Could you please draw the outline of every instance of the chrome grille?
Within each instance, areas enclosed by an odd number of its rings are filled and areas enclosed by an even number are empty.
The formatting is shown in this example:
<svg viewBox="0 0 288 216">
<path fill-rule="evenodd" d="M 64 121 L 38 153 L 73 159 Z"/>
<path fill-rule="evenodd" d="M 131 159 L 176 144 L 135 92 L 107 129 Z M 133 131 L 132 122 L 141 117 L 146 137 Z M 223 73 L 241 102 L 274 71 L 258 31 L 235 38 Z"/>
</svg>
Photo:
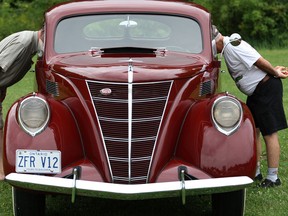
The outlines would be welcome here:
<svg viewBox="0 0 288 216">
<path fill-rule="evenodd" d="M 108 160 L 110 164 L 111 175 L 114 183 L 146 183 L 148 178 L 150 164 L 159 129 L 167 101 L 172 81 L 152 83 L 132 83 L 132 115 L 129 115 L 129 105 L 128 88 L 129 84 L 125 83 L 110 83 L 87 81 L 87 83 L 99 122 L 100 127 L 102 131 L 103 140 L 107 153 Z M 130 136 L 128 122 L 132 122 L 131 134 Z M 108 94 L 101 93 L 103 89 L 108 90 Z M 128 116 L 132 116 L 132 119 L 128 120 Z"/>
</svg>

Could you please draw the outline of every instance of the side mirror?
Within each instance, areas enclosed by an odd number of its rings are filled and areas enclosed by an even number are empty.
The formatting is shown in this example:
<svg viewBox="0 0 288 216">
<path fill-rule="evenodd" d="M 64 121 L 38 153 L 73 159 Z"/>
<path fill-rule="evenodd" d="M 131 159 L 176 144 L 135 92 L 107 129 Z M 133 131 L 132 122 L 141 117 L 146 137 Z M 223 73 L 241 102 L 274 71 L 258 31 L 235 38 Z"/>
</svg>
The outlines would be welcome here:
<svg viewBox="0 0 288 216">
<path fill-rule="evenodd" d="M 241 38 L 242 39 L 240 35 L 237 33 L 233 33 L 229 38 L 230 43 L 234 46 L 238 46 L 241 42 Z"/>
</svg>

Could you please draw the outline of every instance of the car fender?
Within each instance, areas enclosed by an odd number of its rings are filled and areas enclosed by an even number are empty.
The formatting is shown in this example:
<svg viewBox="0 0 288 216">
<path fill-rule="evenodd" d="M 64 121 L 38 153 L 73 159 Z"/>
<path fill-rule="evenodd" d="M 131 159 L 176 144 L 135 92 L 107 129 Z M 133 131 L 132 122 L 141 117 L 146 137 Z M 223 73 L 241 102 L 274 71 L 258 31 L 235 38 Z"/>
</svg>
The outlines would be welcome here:
<svg viewBox="0 0 288 216">
<path fill-rule="evenodd" d="M 49 122 L 46 128 L 40 133 L 34 136 L 30 135 L 23 130 L 19 124 L 17 117 L 19 105 L 23 98 L 14 103 L 7 114 L 5 126 L 4 143 L 4 166 L 5 174 L 15 171 L 15 153 L 17 149 L 49 150 L 57 150 L 61 151 L 62 168 L 63 168 L 74 161 L 78 160 L 83 157 L 83 152 L 82 143 L 79 131 L 77 127 L 77 124 L 73 116 L 68 107 L 64 104 L 51 98 L 41 95 L 37 95 L 39 96 L 48 102 L 51 113 Z M 31 96 L 30 94 L 24 98 Z"/>
<path fill-rule="evenodd" d="M 220 177 L 237 175 L 241 174 L 253 178 L 255 173 L 256 161 L 256 132 L 254 122 L 251 113 L 246 105 L 240 101 L 243 110 L 243 114 L 240 125 L 236 131 L 230 135 L 226 135 L 222 133 L 214 126 L 211 115 L 211 111 L 214 101 L 225 93 L 219 94 L 209 99 L 202 100 L 193 104 L 190 108 L 184 121 L 181 133 L 179 139 L 179 143 L 176 152 L 176 156 L 199 168 L 214 177 Z M 229 97 L 234 97 L 230 95 Z"/>
</svg>

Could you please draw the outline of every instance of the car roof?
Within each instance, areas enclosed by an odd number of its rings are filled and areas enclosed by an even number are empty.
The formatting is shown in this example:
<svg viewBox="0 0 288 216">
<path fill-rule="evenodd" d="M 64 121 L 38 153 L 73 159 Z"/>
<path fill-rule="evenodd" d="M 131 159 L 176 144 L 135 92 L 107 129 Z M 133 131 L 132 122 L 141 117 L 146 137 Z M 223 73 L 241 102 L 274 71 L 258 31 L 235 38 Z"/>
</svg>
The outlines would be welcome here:
<svg viewBox="0 0 288 216">
<path fill-rule="evenodd" d="M 46 12 L 49 14 L 53 13 L 54 16 L 58 14 L 58 15 L 62 16 L 74 14 L 88 13 L 99 12 L 104 12 L 111 11 L 109 12 L 134 11 L 153 12 L 157 13 L 161 12 L 166 13 L 172 13 L 181 14 L 189 16 L 190 15 L 197 16 L 197 14 L 200 16 L 207 16 L 208 12 L 205 8 L 197 4 L 180 0 L 169 1 L 155 0 L 101 0 L 76 0 L 69 2 L 61 3 L 51 8 Z"/>
</svg>

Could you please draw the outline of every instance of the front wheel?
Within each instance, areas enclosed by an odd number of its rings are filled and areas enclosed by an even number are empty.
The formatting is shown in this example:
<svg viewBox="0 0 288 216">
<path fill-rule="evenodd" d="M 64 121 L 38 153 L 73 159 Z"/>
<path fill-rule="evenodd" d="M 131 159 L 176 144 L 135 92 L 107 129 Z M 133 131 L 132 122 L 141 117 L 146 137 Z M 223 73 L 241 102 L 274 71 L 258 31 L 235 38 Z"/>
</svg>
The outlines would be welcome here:
<svg viewBox="0 0 288 216">
<path fill-rule="evenodd" d="M 13 211 L 15 216 L 41 216 L 45 215 L 45 195 L 32 192 L 13 187 L 12 189 L 13 205 Z"/>
<path fill-rule="evenodd" d="M 243 216 L 244 214 L 245 207 L 246 189 L 235 191 L 230 192 L 215 194 L 212 195 L 212 205 L 213 215 L 216 216 L 232 216 L 230 215 L 237 216 Z"/>
</svg>

